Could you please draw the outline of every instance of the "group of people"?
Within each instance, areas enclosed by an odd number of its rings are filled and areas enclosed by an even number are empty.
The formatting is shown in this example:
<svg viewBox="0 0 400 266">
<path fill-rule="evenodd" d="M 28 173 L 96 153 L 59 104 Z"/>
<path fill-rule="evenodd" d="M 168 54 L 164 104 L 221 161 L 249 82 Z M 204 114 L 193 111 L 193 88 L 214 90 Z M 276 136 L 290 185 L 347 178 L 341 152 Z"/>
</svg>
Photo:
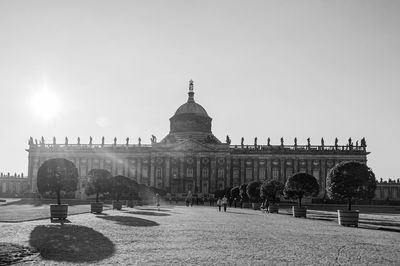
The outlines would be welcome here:
<svg viewBox="0 0 400 266">
<path fill-rule="evenodd" d="M 227 197 L 224 195 L 225 196 L 221 199 L 222 198 L 218 198 L 217 203 L 217 207 L 218 205 L 219 212 L 221 212 L 221 208 L 223 205 L 224 211 L 225 212 L 226 212 L 228 201 Z"/>
</svg>

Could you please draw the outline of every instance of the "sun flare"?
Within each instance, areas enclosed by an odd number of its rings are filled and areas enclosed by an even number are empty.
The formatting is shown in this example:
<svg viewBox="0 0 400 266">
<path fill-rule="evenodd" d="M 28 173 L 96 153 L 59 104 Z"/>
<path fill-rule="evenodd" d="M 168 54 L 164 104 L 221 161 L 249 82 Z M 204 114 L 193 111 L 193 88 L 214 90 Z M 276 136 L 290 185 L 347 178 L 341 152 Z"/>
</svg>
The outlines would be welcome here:
<svg viewBox="0 0 400 266">
<path fill-rule="evenodd" d="M 61 103 L 57 95 L 53 92 L 47 89 L 43 89 L 35 94 L 32 99 L 31 105 L 34 112 L 37 116 L 45 120 L 50 120 L 54 118 L 60 113 L 61 109 Z"/>
</svg>

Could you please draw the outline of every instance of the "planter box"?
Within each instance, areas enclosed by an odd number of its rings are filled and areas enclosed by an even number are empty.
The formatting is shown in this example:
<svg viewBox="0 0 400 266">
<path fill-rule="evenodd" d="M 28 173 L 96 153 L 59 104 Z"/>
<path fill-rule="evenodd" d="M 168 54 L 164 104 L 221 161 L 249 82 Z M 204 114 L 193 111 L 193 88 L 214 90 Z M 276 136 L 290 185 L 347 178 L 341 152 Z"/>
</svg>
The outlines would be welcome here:
<svg viewBox="0 0 400 266">
<path fill-rule="evenodd" d="M 67 218 L 68 210 L 68 204 L 60 204 L 62 205 L 54 204 L 50 204 L 50 220 L 52 221 L 55 219 L 61 220 L 65 220 Z"/>
<path fill-rule="evenodd" d="M 252 204 L 248 202 L 243 202 L 242 204 L 242 208 L 252 208 Z"/>
<path fill-rule="evenodd" d="M 101 202 L 92 202 L 91 205 L 91 213 L 102 213 L 103 209 L 103 203 Z"/>
<path fill-rule="evenodd" d="M 292 205 L 292 209 L 293 217 L 301 217 L 306 218 L 306 209 L 305 207 L 293 206 Z"/>
<path fill-rule="evenodd" d="M 278 213 L 279 211 L 279 205 L 277 204 L 270 204 L 268 207 L 268 212 L 271 213 Z"/>
<path fill-rule="evenodd" d="M 252 203 L 252 206 L 253 210 L 260 210 L 261 208 L 261 203 Z"/>
<path fill-rule="evenodd" d="M 353 226 L 358 227 L 359 215 L 359 211 L 357 210 L 353 211 L 343 210 L 338 210 L 338 224 L 344 226 Z"/>
<path fill-rule="evenodd" d="M 114 201 L 113 204 L 113 209 L 121 210 L 122 208 L 122 202 L 118 202 Z"/>
</svg>

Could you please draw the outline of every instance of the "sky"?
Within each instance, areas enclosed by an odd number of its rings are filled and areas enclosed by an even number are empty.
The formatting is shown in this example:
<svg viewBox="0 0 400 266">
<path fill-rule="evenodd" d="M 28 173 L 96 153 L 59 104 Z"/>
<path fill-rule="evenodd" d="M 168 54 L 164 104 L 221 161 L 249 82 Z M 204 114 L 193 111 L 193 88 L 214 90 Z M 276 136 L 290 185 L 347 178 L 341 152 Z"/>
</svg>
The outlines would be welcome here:
<svg viewBox="0 0 400 266">
<path fill-rule="evenodd" d="M 288 145 L 297 137 L 299 145 L 307 143 L 307 137 L 317 146 L 323 136 L 326 145 L 333 145 L 336 136 L 341 144 L 345 144 L 350 136 L 355 141 L 366 137 L 369 164 L 378 179 L 399 178 L 397 163 L 400 146 L 399 100 L 400 54 L 400 1 L 321 1 L 238 1 L 178 0 L 124 1 L 118 0 L 46 1 L 2 0 L 0 4 L 0 92 L 1 107 L 0 124 L 0 172 L 27 173 L 28 163 L 28 140 L 30 136 L 39 140 L 42 135 L 49 144 L 55 135 L 58 143 L 63 143 L 66 135 L 73 144 L 79 136 L 83 145 L 93 136 L 93 143 L 100 143 L 103 135 L 106 143 L 112 143 L 115 136 L 118 143 L 124 143 L 127 136 L 133 144 L 140 136 L 143 143 L 149 143 L 152 133 L 160 140 L 169 133 L 169 119 L 180 105 L 186 102 L 189 80 L 193 79 L 196 102 L 202 105 L 213 119 L 213 133 L 222 141 L 229 134 L 233 144 L 239 144 L 242 136 L 249 145 L 258 137 L 258 144 L 266 144 L 267 138 L 271 137 L 271 144 L 279 144 L 282 136 Z"/>
</svg>

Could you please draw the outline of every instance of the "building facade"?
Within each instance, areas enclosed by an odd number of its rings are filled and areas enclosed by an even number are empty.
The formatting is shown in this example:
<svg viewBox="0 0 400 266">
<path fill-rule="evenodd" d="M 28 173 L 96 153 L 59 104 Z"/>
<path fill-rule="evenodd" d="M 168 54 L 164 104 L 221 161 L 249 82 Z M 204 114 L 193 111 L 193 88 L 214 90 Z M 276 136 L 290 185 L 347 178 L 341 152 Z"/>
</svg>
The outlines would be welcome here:
<svg viewBox="0 0 400 266">
<path fill-rule="evenodd" d="M 212 133 L 212 119 L 203 107 L 194 101 L 193 81 L 189 86 L 188 101 L 180 106 L 170 120 L 170 133 L 159 142 L 153 135 L 150 145 L 141 144 L 140 137 L 137 144 L 130 144 L 128 137 L 125 143 L 117 145 L 117 139 L 111 144 L 104 144 L 104 137 L 100 144 L 93 144 L 91 137 L 88 144 L 81 144 L 79 137 L 76 144 L 69 144 L 67 137 L 64 143 L 58 145 L 54 138 L 52 144 L 46 144 L 43 138 L 39 143 L 30 138 L 28 150 L 29 158 L 28 174 L 33 194 L 37 191 L 36 181 L 39 167 L 47 160 L 53 158 L 64 158 L 73 162 L 79 171 L 79 188 L 76 197 L 85 198 L 84 189 L 87 173 L 92 169 L 96 168 L 107 169 L 113 175 L 123 175 L 135 180 L 140 183 L 164 189 L 171 193 L 179 194 L 191 191 L 199 195 L 206 195 L 220 189 L 236 186 L 256 180 L 271 178 L 284 182 L 295 172 L 306 172 L 317 178 L 321 188 L 320 197 L 324 194 L 328 170 L 341 161 L 347 161 L 354 160 L 366 163 L 368 154 L 364 138 L 354 146 L 350 138 L 348 145 L 340 146 L 335 140 L 335 145 L 325 145 L 322 138 L 321 145 L 311 145 L 309 138 L 307 145 L 298 145 L 296 138 L 293 145 L 285 145 L 282 138 L 279 145 L 271 145 L 269 139 L 267 145 L 259 145 L 256 138 L 253 145 L 245 145 L 243 138 L 240 144 L 232 146 L 228 135 L 223 143 Z"/>
<path fill-rule="evenodd" d="M 10 175 L 10 173 L 4 174 L 5 173 L 0 173 L 0 197 L 22 197 L 27 195 L 30 191 L 29 186 L 30 180 L 22 174 L 18 174 Z"/>
</svg>

